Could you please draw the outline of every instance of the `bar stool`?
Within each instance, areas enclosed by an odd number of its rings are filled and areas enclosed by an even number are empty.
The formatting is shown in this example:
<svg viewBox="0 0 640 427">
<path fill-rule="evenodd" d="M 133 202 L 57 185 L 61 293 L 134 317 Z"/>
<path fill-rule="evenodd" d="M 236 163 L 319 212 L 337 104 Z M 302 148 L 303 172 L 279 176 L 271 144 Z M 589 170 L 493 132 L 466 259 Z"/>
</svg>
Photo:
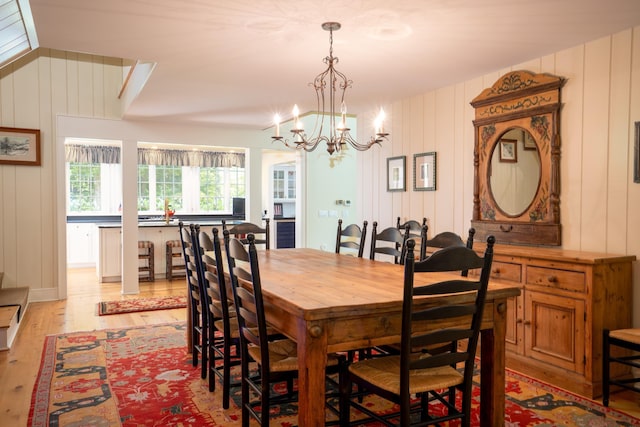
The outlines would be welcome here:
<svg viewBox="0 0 640 427">
<path fill-rule="evenodd" d="M 154 258 L 154 246 L 153 242 L 149 241 L 138 241 L 138 259 L 143 260 L 143 264 L 139 266 L 139 272 L 148 272 L 147 276 L 143 276 L 138 279 L 140 280 L 155 281 Z"/>
<path fill-rule="evenodd" d="M 181 241 L 176 239 L 177 240 L 170 240 L 166 241 L 166 280 L 172 281 L 174 277 L 184 277 L 186 274 Z M 178 274 L 173 273 L 178 271 Z"/>
</svg>

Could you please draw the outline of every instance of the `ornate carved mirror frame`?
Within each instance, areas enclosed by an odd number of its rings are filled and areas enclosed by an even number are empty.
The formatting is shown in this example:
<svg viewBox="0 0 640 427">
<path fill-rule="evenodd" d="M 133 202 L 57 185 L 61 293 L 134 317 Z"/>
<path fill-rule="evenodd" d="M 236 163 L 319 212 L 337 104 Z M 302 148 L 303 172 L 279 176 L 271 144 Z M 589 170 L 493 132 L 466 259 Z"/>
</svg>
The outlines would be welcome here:
<svg viewBox="0 0 640 427">
<path fill-rule="evenodd" d="M 535 74 L 525 71 L 516 71 L 505 74 L 470 103 L 475 108 L 474 187 L 474 200 L 472 225 L 476 230 L 476 239 L 483 240 L 492 233 L 500 243 L 539 245 L 561 245 L 559 186 L 560 138 L 559 133 L 560 91 L 565 79 L 547 74 Z M 512 133 L 521 129 L 523 138 L 527 131 L 533 139 L 539 155 L 540 167 L 538 187 L 531 201 L 525 201 L 525 211 L 513 213 L 497 204 L 493 193 L 491 183 L 493 153 L 503 136 L 508 132 Z M 517 168 L 517 160 L 513 164 Z"/>
</svg>

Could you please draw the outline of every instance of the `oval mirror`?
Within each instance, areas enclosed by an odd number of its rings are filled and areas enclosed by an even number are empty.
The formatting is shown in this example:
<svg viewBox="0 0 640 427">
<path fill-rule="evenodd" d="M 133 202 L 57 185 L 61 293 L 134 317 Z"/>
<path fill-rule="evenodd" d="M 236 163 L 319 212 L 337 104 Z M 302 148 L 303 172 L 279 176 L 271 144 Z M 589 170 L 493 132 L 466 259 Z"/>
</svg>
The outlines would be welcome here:
<svg viewBox="0 0 640 427">
<path fill-rule="evenodd" d="M 522 128 L 517 127 L 510 129 L 498 138 L 493 150 L 489 172 L 490 191 L 497 207 L 506 215 L 516 217 L 521 215 L 531 205 L 539 187 L 541 175 L 541 161 L 537 146 L 533 137 L 528 131 Z"/>
</svg>

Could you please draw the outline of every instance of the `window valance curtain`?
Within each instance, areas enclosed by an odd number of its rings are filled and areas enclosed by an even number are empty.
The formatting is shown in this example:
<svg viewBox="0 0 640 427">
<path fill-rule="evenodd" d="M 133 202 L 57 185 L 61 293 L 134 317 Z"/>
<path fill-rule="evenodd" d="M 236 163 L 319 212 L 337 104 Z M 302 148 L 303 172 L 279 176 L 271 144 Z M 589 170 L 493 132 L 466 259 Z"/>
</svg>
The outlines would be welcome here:
<svg viewBox="0 0 640 427">
<path fill-rule="evenodd" d="M 223 167 L 228 168 L 232 167 L 245 168 L 245 153 L 237 153 L 209 151 L 179 150 L 158 149 L 138 148 L 138 164 L 151 165 L 208 167 Z M 77 163 L 120 163 L 120 148 L 111 146 L 66 145 L 66 161 Z"/>
<path fill-rule="evenodd" d="M 96 146 L 74 145 L 65 145 L 65 154 L 66 162 L 79 163 L 108 163 L 106 164 L 120 163 L 120 148 L 112 146 Z"/>
</svg>

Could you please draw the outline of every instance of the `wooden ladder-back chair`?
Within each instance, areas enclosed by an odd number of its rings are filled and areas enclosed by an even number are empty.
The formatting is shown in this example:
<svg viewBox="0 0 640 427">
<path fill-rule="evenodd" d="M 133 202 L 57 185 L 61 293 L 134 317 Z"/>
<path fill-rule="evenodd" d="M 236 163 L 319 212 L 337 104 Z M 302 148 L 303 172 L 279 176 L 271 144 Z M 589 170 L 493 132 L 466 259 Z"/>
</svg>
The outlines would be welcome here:
<svg viewBox="0 0 640 427">
<path fill-rule="evenodd" d="M 405 264 L 400 354 L 369 359 L 352 363 L 341 385 L 341 425 L 348 425 L 350 416 L 350 406 L 387 426 L 431 425 L 459 419 L 462 426 L 470 426 L 472 387 L 475 357 L 493 256 L 494 236 L 489 236 L 483 258 L 470 249 L 459 245 L 442 249 L 426 259 L 416 262 L 414 258 L 415 242 L 409 239 Z M 399 405 L 399 413 L 379 415 L 352 399 L 352 383 Z M 479 280 L 452 276 L 435 283 L 421 284 L 421 273 L 430 273 L 423 278 L 428 280 L 436 272 L 465 270 L 482 268 Z M 451 294 L 452 300 L 450 304 L 430 305 L 428 295 Z M 429 415 L 429 402 L 434 400 L 447 407 L 444 416 Z M 456 403 L 456 393 L 461 393 L 460 405 Z M 412 396 L 416 396 L 418 400 L 412 401 Z"/>
<path fill-rule="evenodd" d="M 357 256 L 361 258 L 363 255 L 368 222 L 364 220 L 362 229 L 356 224 L 351 224 L 342 229 L 342 219 L 338 219 L 338 225 L 336 243 L 335 253 L 341 253 L 341 249 L 344 248 L 353 251 L 357 251 Z"/>
<path fill-rule="evenodd" d="M 396 228 L 402 232 L 405 232 L 407 225 L 409 228 L 409 233 L 407 239 L 413 239 L 421 244 L 415 246 L 420 248 L 420 259 L 423 259 L 425 257 L 426 249 L 425 242 L 427 233 L 426 232 L 428 229 L 427 222 L 427 218 L 425 217 L 422 218 L 422 223 L 415 220 L 409 220 L 404 223 L 401 223 L 401 218 L 397 216 L 397 221 Z"/>
<path fill-rule="evenodd" d="M 245 222 L 233 225 L 228 227 L 225 220 L 222 220 L 222 225 L 223 231 L 228 230 L 231 237 L 239 239 L 244 245 L 248 245 L 247 236 L 250 233 L 256 235 L 255 245 L 263 245 L 266 250 L 270 249 L 270 218 L 264 218 L 265 226 L 263 227 L 253 223 Z"/>
<path fill-rule="evenodd" d="M 199 250 L 194 244 L 193 234 L 190 227 L 185 226 L 181 221 L 179 224 L 181 241 L 183 248 L 185 260 L 186 276 L 186 281 L 188 289 L 188 294 L 190 317 L 190 335 L 192 339 L 191 343 L 192 363 L 194 367 L 198 365 L 199 358 L 201 359 L 202 367 L 201 377 L 206 379 L 207 369 L 207 336 L 206 313 L 204 313 L 203 301 L 205 300 L 200 284 L 198 268 L 196 263 L 199 255 Z"/>
<path fill-rule="evenodd" d="M 240 334 L 241 364 L 242 427 L 248 427 L 252 417 L 262 426 L 268 426 L 271 405 L 279 404 L 297 399 L 297 394 L 293 390 L 293 381 L 298 374 L 297 343 L 287 338 L 270 340 L 266 318 L 255 238 L 251 233 L 247 235 L 248 250 L 239 239 L 229 238 L 229 232 L 224 230 L 224 237 Z M 339 357 L 331 354 L 327 356 L 327 372 L 338 372 L 344 365 Z M 287 382 L 287 393 L 275 396 L 271 392 L 273 383 Z M 251 374 L 249 368 L 251 362 L 258 364 L 258 375 Z"/>
<path fill-rule="evenodd" d="M 204 268 L 204 281 L 208 299 L 209 331 L 209 391 L 215 391 L 216 378 L 221 380 L 223 387 L 223 395 L 222 400 L 224 409 L 228 409 L 230 400 L 230 390 L 232 386 L 240 386 L 239 382 L 231 383 L 231 368 L 240 364 L 239 332 L 231 287 L 227 285 L 224 272 L 224 266 L 218 229 L 214 227 L 212 231 L 212 251 L 207 251 L 202 257 Z M 207 241 L 206 232 L 200 231 L 200 241 Z"/>
<path fill-rule="evenodd" d="M 424 247 L 425 255 L 428 247 L 440 249 L 452 246 L 465 246 L 470 249 L 473 249 L 474 236 L 476 231 L 473 227 L 468 230 L 468 234 L 466 242 L 463 241 L 462 237 L 455 233 L 447 231 L 439 233 L 432 238 L 426 240 Z M 465 270 L 461 272 L 463 276 L 467 276 L 468 271 Z"/>
<path fill-rule="evenodd" d="M 376 254 L 394 256 L 394 264 L 404 264 L 405 250 L 405 246 L 409 233 L 409 226 L 405 227 L 404 233 L 399 230 L 395 227 L 388 227 L 378 233 L 377 229 L 378 223 L 374 220 L 371 239 L 370 254 L 370 259 L 375 260 Z M 386 241 L 387 245 L 384 244 Z"/>
<path fill-rule="evenodd" d="M 415 220 L 409 220 L 404 223 L 401 223 L 401 218 L 397 216 L 397 223 L 396 228 L 401 231 L 404 231 L 406 228 L 406 226 L 409 226 L 409 237 L 419 237 L 423 226 L 427 225 L 427 217 L 423 218 L 421 223 Z"/>
</svg>

